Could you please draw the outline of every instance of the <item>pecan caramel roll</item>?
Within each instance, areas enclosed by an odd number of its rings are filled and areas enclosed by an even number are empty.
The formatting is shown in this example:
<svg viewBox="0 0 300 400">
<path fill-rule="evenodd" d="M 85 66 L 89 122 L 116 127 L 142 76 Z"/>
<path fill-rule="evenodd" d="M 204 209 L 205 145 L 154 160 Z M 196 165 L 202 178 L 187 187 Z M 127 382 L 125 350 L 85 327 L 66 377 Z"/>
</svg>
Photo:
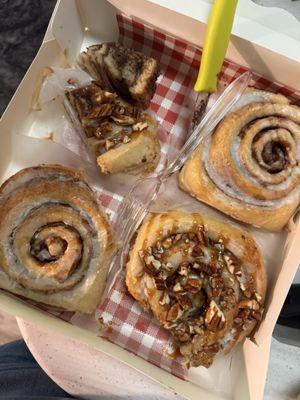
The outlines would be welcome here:
<svg viewBox="0 0 300 400">
<path fill-rule="evenodd" d="M 173 211 L 162 214 L 149 214 L 139 231 L 131 252 L 126 271 L 126 282 L 130 293 L 144 308 L 152 312 L 162 326 L 169 330 L 176 340 L 181 354 L 187 366 L 201 366 L 210 367 L 217 353 L 230 351 L 233 346 L 251 332 L 256 324 L 261 319 L 266 286 L 264 265 L 257 245 L 249 234 L 217 221 L 198 214 L 192 214 L 179 211 Z"/>
<path fill-rule="evenodd" d="M 298 207 L 300 199 L 300 108 L 294 105 L 290 105 L 288 99 L 281 95 L 252 89 L 248 89 L 238 104 L 236 109 L 222 120 L 209 140 L 199 146 L 187 162 L 180 174 L 179 183 L 182 188 L 198 199 L 241 221 L 270 230 L 276 231 L 281 230 Z"/>
<path fill-rule="evenodd" d="M 101 83 L 94 81 L 89 85 L 66 92 L 67 102 L 65 102 L 66 108 L 74 124 L 78 126 L 78 118 L 83 132 L 85 142 L 90 151 L 96 156 L 98 165 L 102 173 L 109 174 L 124 172 L 134 175 L 145 172 L 150 172 L 154 170 L 159 162 L 160 154 L 160 144 L 156 134 L 158 124 L 156 120 L 146 113 L 142 113 L 138 107 L 130 104 L 122 99 L 115 93 L 107 91 L 102 88 Z"/>
<path fill-rule="evenodd" d="M 108 220 L 99 202 L 79 171 L 55 165 L 28 168 L 20 171 L 5 182 L 0 189 L 0 287 L 17 294 L 48 304 L 64 308 L 71 311 L 93 312 L 100 300 L 110 262 L 115 251 L 114 236 Z"/>
</svg>

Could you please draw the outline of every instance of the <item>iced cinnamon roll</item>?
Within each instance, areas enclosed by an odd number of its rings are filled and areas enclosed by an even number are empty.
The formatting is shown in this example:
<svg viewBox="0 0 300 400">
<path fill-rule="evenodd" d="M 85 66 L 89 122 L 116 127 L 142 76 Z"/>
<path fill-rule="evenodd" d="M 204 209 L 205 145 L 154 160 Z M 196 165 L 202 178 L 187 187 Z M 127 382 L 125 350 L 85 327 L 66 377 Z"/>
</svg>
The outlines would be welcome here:
<svg viewBox="0 0 300 400">
<path fill-rule="evenodd" d="M 187 366 L 202 366 L 209 367 L 217 354 L 229 352 L 233 346 L 252 331 L 262 315 L 266 286 L 264 265 L 258 247 L 250 235 L 225 224 L 201 215 L 177 211 L 171 211 L 162 214 L 150 213 L 139 230 L 131 251 L 129 261 L 126 268 L 126 283 L 130 293 L 145 309 L 153 313 L 159 323 L 173 335 L 176 341 L 182 358 Z"/>
<path fill-rule="evenodd" d="M 217 127 L 211 138 L 199 146 L 187 162 L 180 174 L 179 181 L 181 188 L 200 200 L 241 221 L 263 228 L 276 231 L 281 230 L 298 207 L 300 199 L 300 108 L 294 105 L 290 105 L 288 99 L 280 95 L 253 89 L 249 89 L 243 96 L 235 110 L 223 119 Z"/>
<path fill-rule="evenodd" d="M 5 182 L 0 189 L 0 287 L 9 291 L 43 303 L 60 307 L 72 311 L 93 312 L 98 304 L 105 284 L 108 268 L 116 249 L 114 234 L 107 217 L 95 195 L 78 170 L 56 165 L 31 167 L 20 171 Z"/>
</svg>

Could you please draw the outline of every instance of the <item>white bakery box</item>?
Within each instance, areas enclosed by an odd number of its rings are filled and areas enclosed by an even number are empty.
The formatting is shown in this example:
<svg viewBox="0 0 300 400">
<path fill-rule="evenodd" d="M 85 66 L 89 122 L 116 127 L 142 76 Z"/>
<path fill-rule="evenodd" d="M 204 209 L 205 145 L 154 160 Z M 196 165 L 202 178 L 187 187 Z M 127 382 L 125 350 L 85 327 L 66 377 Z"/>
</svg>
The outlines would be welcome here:
<svg viewBox="0 0 300 400">
<path fill-rule="evenodd" d="M 19 135 L 26 135 L 28 126 L 25 122 L 33 104 L 47 67 L 62 67 L 73 66 L 76 56 L 88 45 L 117 39 L 118 33 L 116 18 L 117 10 L 195 45 L 202 46 L 206 24 L 212 2 L 203 0 L 152 0 L 59 0 L 56 5 L 43 42 L 37 55 L 16 92 L 1 120 L 0 153 L 0 178 L 1 182 L 17 169 L 19 157 L 27 154 Z M 238 7 L 231 41 L 226 58 L 250 69 L 273 81 L 279 82 L 300 91 L 300 25 L 295 18 L 282 10 L 257 6 L 249 0 L 240 0 Z M 287 236 L 283 262 L 270 271 L 266 310 L 267 317 L 262 322 L 253 342 L 247 338 L 241 350 L 233 355 L 231 376 L 232 384 L 232 398 L 257 400 L 262 399 L 268 363 L 271 335 L 280 310 L 297 269 L 300 258 L 300 224 L 298 224 L 291 235 Z M 0 291 L 0 308 L 7 312 L 61 333 L 91 346 L 102 352 L 127 364 L 188 399 L 221 399 L 220 394 L 210 392 L 198 385 L 182 380 L 118 346 L 97 336 L 88 330 L 74 326 L 28 305 L 17 298 Z M 32 160 L 32 148 L 28 155 L 33 166 L 43 162 L 43 154 L 35 153 Z"/>
</svg>

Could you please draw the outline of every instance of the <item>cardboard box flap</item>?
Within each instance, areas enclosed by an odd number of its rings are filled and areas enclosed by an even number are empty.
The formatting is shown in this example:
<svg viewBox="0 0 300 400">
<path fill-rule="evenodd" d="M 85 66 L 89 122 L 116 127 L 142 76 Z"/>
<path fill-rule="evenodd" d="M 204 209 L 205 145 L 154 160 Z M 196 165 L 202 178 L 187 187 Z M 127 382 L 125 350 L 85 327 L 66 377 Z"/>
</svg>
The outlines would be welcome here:
<svg viewBox="0 0 300 400">
<path fill-rule="evenodd" d="M 101 0 L 94 2 L 60 0 L 51 23 L 51 31 L 53 36 L 57 41 L 62 50 L 66 53 L 69 63 L 73 66 L 77 55 L 89 45 L 105 41 L 113 41 L 117 39 L 118 33 L 115 15 L 118 9 L 129 15 L 133 15 L 151 25 L 157 26 L 161 30 L 169 33 L 186 41 L 201 47 L 203 43 L 207 19 L 211 5 L 204 0 L 197 2 L 197 8 L 192 0 L 172 3 L 172 10 L 167 0 L 154 1 L 140 0 Z M 235 35 L 232 36 L 226 56 L 229 59 L 256 72 L 269 79 L 300 90 L 300 82 L 298 78 L 297 65 L 300 59 L 300 41 L 270 29 L 265 31 L 263 25 L 242 16 L 237 16 L 234 28 Z M 72 24 L 63 24 L 62 21 L 72 19 Z M 274 55 L 276 51 L 276 68 L 274 68 Z M 300 23 L 293 21 L 293 23 L 300 27 Z M 47 31 L 47 38 L 51 32 Z"/>
</svg>

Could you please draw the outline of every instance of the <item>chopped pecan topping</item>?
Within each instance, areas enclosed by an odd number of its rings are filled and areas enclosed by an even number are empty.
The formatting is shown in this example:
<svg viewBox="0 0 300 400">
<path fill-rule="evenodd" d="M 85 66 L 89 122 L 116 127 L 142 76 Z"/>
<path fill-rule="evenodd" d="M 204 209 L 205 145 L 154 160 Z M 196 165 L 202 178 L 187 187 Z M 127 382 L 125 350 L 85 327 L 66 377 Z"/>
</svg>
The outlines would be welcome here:
<svg viewBox="0 0 300 400">
<path fill-rule="evenodd" d="M 105 146 L 102 146 L 100 153 L 108 151 L 114 147 L 123 143 L 127 143 L 131 140 L 129 135 L 134 131 L 141 131 L 149 125 L 145 120 L 146 116 L 142 116 L 139 108 L 131 105 L 123 100 L 115 94 L 104 90 L 99 82 L 94 81 L 90 84 L 70 91 L 66 91 L 66 95 L 71 105 L 76 112 L 87 138 L 95 136 L 98 140 L 105 135 L 105 139 L 109 140 Z M 125 135 L 121 127 L 128 127 Z"/>
<path fill-rule="evenodd" d="M 188 357 L 195 366 L 201 359 L 201 364 L 208 362 L 201 352 L 205 347 L 213 359 L 214 350 L 222 348 L 218 343 L 215 349 L 207 345 L 207 332 L 222 332 L 227 325 L 231 333 L 237 335 L 241 330 L 247 330 L 250 324 L 261 319 L 262 312 L 260 306 L 261 296 L 255 292 L 255 281 L 248 275 L 242 274 L 240 261 L 225 246 L 226 240 L 217 240 L 210 238 L 202 225 L 199 228 L 187 233 L 173 233 L 163 237 L 153 246 L 139 253 L 144 263 L 144 271 L 152 276 L 156 288 L 162 291 L 159 302 L 164 308 L 166 317 L 164 325 L 182 345 L 180 350 L 183 355 L 193 351 Z M 238 306 L 238 311 L 234 316 L 234 320 L 227 317 L 228 312 L 235 311 Z M 241 289 L 237 294 L 237 283 Z"/>
</svg>

